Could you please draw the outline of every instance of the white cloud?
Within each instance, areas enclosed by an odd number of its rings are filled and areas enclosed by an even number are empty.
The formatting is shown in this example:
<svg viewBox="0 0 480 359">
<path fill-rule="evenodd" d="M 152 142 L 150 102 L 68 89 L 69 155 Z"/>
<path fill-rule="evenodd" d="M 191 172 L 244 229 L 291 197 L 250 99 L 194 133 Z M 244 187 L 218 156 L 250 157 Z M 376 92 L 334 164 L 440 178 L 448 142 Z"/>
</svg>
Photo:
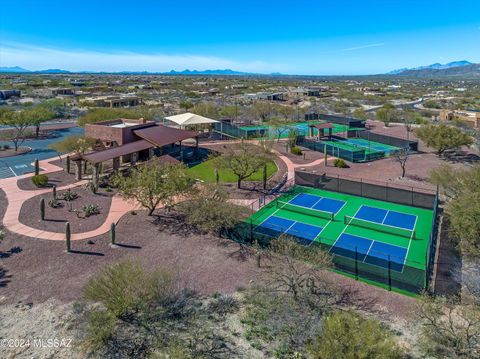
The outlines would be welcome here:
<svg viewBox="0 0 480 359">
<path fill-rule="evenodd" d="M 374 43 L 376 44 L 371 44 L 354 47 L 347 48 L 340 50 L 343 51 L 354 51 L 368 48 L 384 46 L 386 44 L 382 43 Z"/>
<path fill-rule="evenodd" d="M 194 54 L 169 54 L 155 53 L 149 54 L 124 51 L 110 52 L 75 50 L 66 50 L 16 43 L 2 43 L 0 47 L 0 66 L 19 66 L 27 69 L 38 70 L 56 68 L 72 71 L 103 71 L 107 72 L 124 71 L 139 71 L 162 72 L 173 70 L 193 69 L 197 70 L 214 69 L 224 69 L 228 68 L 239 71 L 265 73 L 276 72 L 287 72 L 291 70 L 290 66 L 253 60 L 244 62 L 236 61 L 220 57 Z"/>
</svg>

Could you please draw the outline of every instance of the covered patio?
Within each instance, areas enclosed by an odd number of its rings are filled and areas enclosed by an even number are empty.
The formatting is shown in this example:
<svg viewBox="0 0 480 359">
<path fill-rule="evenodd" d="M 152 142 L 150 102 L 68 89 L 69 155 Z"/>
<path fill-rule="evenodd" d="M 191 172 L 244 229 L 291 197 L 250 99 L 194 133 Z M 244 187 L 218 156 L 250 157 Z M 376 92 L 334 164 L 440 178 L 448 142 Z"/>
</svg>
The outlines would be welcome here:
<svg viewBox="0 0 480 359">
<path fill-rule="evenodd" d="M 325 131 L 328 131 L 328 137 L 331 137 L 333 133 L 333 125 L 330 123 L 324 123 L 320 124 L 315 124 L 309 125 L 309 137 L 317 137 L 317 139 L 319 139 L 323 137 L 325 137 Z M 317 129 L 317 136 L 314 135 L 314 129 Z"/>
<path fill-rule="evenodd" d="M 205 128 L 206 125 L 208 125 L 219 122 L 219 121 L 198 115 L 191 113 L 187 112 L 187 113 L 176 115 L 166 117 L 163 119 L 173 123 L 180 128 L 183 129 L 187 127 L 200 128 Z"/>
<path fill-rule="evenodd" d="M 134 135 L 139 139 L 120 146 L 117 146 L 83 155 L 82 157 L 74 160 L 76 164 L 76 173 L 77 179 L 82 179 L 82 162 L 84 161 L 91 164 L 93 168 L 92 175 L 92 180 L 96 186 L 102 171 L 101 164 L 107 161 L 113 161 L 112 168 L 113 172 L 117 172 L 123 163 L 133 166 L 139 161 L 146 161 L 156 156 L 165 161 L 178 163 L 183 161 L 184 152 L 182 149 L 182 142 L 188 139 L 193 139 L 193 151 L 196 152 L 198 148 L 198 133 L 195 131 L 189 131 L 168 127 L 161 125 L 156 125 L 133 131 Z M 173 151 L 175 147 L 178 143 L 177 151 Z M 179 159 L 174 157 L 178 154 Z"/>
</svg>

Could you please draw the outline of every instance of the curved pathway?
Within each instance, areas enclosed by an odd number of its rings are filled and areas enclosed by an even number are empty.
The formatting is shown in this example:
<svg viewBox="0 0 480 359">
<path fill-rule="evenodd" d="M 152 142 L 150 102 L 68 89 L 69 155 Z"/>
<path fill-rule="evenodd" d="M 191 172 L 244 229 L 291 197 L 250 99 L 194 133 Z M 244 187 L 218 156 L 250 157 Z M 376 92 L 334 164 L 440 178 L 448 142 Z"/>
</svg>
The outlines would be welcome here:
<svg viewBox="0 0 480 359">
<path fill-rule="evenodd" d="M 30 173 L 17 177 L 4 179 L 0 179 L 0 188 L 5 192 L 8 203 L 6 211 L 3 220 L 3 226 L 11 232 L 29 237 L 50 240 L 65 240 L 65 234 L 63 233 L 40 230 L 20 223 L 19 218 L 21 208 L 24 202 L 29 199 L 40 194 L 51 192 L 51 189 L 47 188 L 33 191 L 29 190 L 21 190 L 16 183 L 20 179 L 34 176 Z M 124 214 L 132 210 L 141 208 L 139 205 L 133 202 L 123 200 L 119 195 L 112 197 L 112 201 L 109 212 L 105 221 L 101 226 L 91 231 L 79 233 L 73 233 L 71 239 L 73 240 L 88 239 L 108 232 L 112 223 L 117 223 Z M 306 164 L 295 164 L 287 157 L 275 150 L 272 151 L 287 165 L 287 180 L 294 180 L 294 173 L 296 168 L 314 166 L 324 162 L 323 158 L 311 162 Z M 51 163 L 54 159 L 48 159 L 39 162 L 42 173 L 46 174 L 63 170 L 64 169 Z M 75 183 L 57 188 L 59 191 L 80 186 L 88 182 L 83 180 Z M 235 200 L 238 204 L 249 205 L 252 203 L 252 198 L 247 200 Z"/>
<path fill-rule="evenodd" d="M 65 233 L 45 231 L 30 227 L 19 222 L 19 216 L 21 208 L 24 202 L 29 199 L 40 194 L 51 192 L 51 189 L 47 188 L 33 191 L 29 190 L 21 190 L 17 184 L 17 180 L 23 178 L 30 177 L 34 174 L 29 173 L 18 177 L 4 179 L 0 180 L 0 188 L 5 192 L 8 203 L 6 211 L 3 220 L 4 227 L 10 231 L 17 234 L 35 238 L 51 240 L 65 240 Z M 134 209 L 138 209 L 138 205 L 136 205 L 132 202 L 127 202 L 118 196 L 114 196 L 105 222 L 99 227 L 91 231 L 79 233 L 73 233 L 71 239 L 76 240 L 91 238 L 108 232 L 112 223 L 117 223 L 124 214 Z M 43 174 L 59 171 L 64 169 L 50 163 L 53 159 L 49 159 L 39 162 Z M 85 179 L 76 183 L 56 188 L 59 191 L 80 186 L 88 182 Z"/>
</svg>

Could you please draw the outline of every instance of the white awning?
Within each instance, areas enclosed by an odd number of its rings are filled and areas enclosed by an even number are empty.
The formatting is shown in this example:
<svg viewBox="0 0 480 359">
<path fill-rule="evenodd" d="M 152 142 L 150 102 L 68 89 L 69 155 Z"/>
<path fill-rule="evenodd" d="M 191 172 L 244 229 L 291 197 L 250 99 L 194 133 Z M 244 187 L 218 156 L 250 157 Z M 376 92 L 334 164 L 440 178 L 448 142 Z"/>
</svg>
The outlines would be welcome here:
<svg viewBox="0 0 480 359">
<path fill-rule="evenodd" d="M 183 114 L 166 117 L 165 119 L 173 122 L 177 124 L 182 127 L 185 126 L 190 125 L 203 124 L 214 123 L 218 122 L 218 121 L 198 115 L 191 113 L 185 113 Z"/>
</svg>

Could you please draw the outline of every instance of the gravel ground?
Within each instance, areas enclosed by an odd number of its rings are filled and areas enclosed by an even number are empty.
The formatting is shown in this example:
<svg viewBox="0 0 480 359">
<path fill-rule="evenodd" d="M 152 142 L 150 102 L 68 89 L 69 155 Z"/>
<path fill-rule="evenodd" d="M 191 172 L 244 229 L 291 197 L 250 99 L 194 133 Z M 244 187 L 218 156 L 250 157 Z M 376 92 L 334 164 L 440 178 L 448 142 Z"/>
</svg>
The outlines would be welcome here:
<svg viewBox="0 0 480 359">
<path fill-rule="evenodd" d="M 73 174 L 69 174 L 64 171 L 58 171 L 56 172 L 52 172 L 47 174 L 49 180 L 48 183 L 50 187 L 56 186 L 60 187 L 71 184 L 77 182 Z M 18 187 L 23 190 L 37 190 L 38 188 L 32 182 L 31 177 L 26 177 L 28 178 L 23 178 L 17 181 Z"/>
<path fill-rule="evenodd" d="M 78 218 L 76 213 L 69 211 L 69 203 L 62 200 L 58 200 L 62 207 L 58 208 L 53 208 L 48 205 L 48 201 L 53 198 L 52 194 L 45 194 L 36 196 L 29 199 L 23 203 L 20 213 L 20 222 L 31 227 L 43 230 L 57 232 L 63 232 L 65 229 L 65 223 L 70 222 L 72 232 L 76 233 L 90 231 L 102 225 L 108 214 L 114 192 L 107 192 L 101 188 L 96 195 L 90 191 L 79 187 L 71 190 L 78 194 L 78 198 L 70 202 L 74 210 L 78 210 L 82 218 Z M 84 219 L 82 208 L 90 204 L 97 204 L 100 208 L 100 214 L 94 215 Z M 41 198 L 44 198 L 46 203 L 45 210 L 45 221 L 40 220 L 40 204 Z M 57 198 L 62 198 L 64 191 L 57 191 Z"/>
</svg>

